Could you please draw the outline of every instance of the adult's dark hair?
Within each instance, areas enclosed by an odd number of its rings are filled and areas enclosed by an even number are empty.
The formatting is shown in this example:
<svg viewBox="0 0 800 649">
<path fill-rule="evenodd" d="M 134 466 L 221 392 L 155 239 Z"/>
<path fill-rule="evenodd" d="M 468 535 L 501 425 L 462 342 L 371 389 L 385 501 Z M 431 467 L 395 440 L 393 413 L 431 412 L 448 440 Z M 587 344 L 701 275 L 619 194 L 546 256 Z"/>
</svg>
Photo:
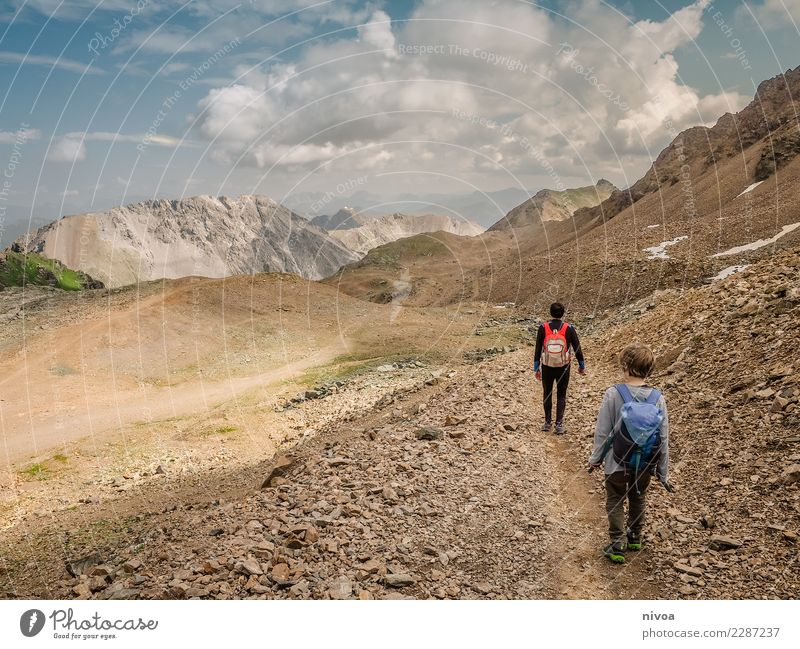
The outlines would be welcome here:
<svg viewBox="0 0 800 649">
<path fill-rule="evenodd" d="M 550 305 L 550 315 L 554 318 L 558 319 L 562 318 L 565 312 L 565 308 L 563 304 L 559 302 L 556 302 Z"/>
</svg>

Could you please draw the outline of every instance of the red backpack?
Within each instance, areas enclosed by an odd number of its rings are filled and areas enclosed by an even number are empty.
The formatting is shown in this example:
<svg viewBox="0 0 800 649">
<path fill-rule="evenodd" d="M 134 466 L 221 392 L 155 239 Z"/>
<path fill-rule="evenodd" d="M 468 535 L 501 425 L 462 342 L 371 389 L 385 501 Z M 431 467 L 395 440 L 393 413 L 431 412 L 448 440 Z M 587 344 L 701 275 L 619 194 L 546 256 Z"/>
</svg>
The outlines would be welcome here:
<svg viewBox="0 0 800 649">
<path fill-rule="evenodd" d="M 543 324 L 545 334 L 543 345 L 541 359 L 542 364 L 549 367 L 563 367 L 569 364 L 571 360 L 569 344 L 566 338 L 567 330 L 569 326 L 567 322 L 563 322 L 561 326 L 557 331 L 553 331 L 548 321 Z"/>
</svg>

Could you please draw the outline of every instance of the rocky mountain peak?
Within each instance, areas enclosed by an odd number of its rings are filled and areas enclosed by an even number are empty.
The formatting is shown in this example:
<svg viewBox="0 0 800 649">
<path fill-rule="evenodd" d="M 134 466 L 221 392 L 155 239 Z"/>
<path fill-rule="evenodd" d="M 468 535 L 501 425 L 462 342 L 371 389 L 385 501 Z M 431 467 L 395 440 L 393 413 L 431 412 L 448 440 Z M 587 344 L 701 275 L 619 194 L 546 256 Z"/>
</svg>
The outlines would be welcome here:
<svg viewBox="0 0 800 649">
<path fill-rule="evenodd" d="M 291 272 L 310 279 L 318 279 L 330 275 L 343 265 L 357 259 L 357 255 L 300 216 L 265 195 L 220 196 L 200 195 L 176 200 L 158 199 L 114 208 L 105 212 L 81 214 L 68 216 L 26 235 L 17 243 L 26 251 L 40 253 L 99 279 L 110 287 L 163 278 L 174 278 L 193 275 L 214 277 L 261 272 Z"/>
</svg>

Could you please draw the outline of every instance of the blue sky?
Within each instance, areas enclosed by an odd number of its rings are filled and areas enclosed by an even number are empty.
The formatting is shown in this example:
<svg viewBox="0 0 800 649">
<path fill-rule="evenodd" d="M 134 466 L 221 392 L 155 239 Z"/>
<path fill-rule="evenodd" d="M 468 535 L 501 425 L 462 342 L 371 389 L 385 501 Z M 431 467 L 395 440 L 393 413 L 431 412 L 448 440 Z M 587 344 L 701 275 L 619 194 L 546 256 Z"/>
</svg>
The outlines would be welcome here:
<svg viewBox="0 0 800 649">
<path fill-rule="evenodd" d="M 537 3 L 512 0 L 421 0 L 417 2 L 379 2 L 291 0 L 197 0 L 185 3 L 168 0 L 70 0 L 4 1 L 0 31 L 0 164 L 13 163 L 12 175 L 0 199 L 0 218 L 53 219 L 64 213 L 95 210 L 148 198 L 211 194 L 265 193 L 291 204 L 328 192 L 346 195 L 359 178 L 358 190 L 386 199 L 407 192 L 461 193 L 517 187 L 528 189 L 585 184 L 605 176 L 622 187 L 634 182 L 671 137 L 666 120 L 681 128 L 715 121 L 723 112 L 739 110 L 750 100 L 759 81 L 800 65 L 800 0 L 619 2 L 556 0 Z"/>
</svg>

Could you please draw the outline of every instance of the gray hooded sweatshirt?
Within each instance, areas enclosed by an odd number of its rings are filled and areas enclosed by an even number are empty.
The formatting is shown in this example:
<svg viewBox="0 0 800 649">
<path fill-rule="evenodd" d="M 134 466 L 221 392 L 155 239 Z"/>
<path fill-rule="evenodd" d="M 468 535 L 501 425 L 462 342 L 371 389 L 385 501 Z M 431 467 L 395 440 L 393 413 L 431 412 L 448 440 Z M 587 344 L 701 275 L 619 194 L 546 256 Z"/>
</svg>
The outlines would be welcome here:
<svg viewBox="0 0 800 649">
<path fill-rule="evenodd" d="M 607 390 L 603 398 L 598 415 L 594 439 L 593 451 L 589 459 L 589 464 L 597 464 L 600 460 L 602 449 L 609 435 L 619 433 L 621 426 L 621 409 L 624 402 L 616 387 L 612 387 Z M 660 433 L 661 437 L 661 455 L 656 470 L 656 474 L 659 480 L 667 481 L 669 465 L 669 419 L 665 400 L 663 396 L 658 400 L 657 406 L 665 413 Z M 609 450 L 605 458 L 604 471 L 606 475 L 621 471 L 625 471 L 625 467 L 616 461 L 613 456 L 613 450 Z M 643 401 L 648 398 L 653 388 L 646 386 L 638 386 L 628 385 L 634 399 Z"/>
</svg>

